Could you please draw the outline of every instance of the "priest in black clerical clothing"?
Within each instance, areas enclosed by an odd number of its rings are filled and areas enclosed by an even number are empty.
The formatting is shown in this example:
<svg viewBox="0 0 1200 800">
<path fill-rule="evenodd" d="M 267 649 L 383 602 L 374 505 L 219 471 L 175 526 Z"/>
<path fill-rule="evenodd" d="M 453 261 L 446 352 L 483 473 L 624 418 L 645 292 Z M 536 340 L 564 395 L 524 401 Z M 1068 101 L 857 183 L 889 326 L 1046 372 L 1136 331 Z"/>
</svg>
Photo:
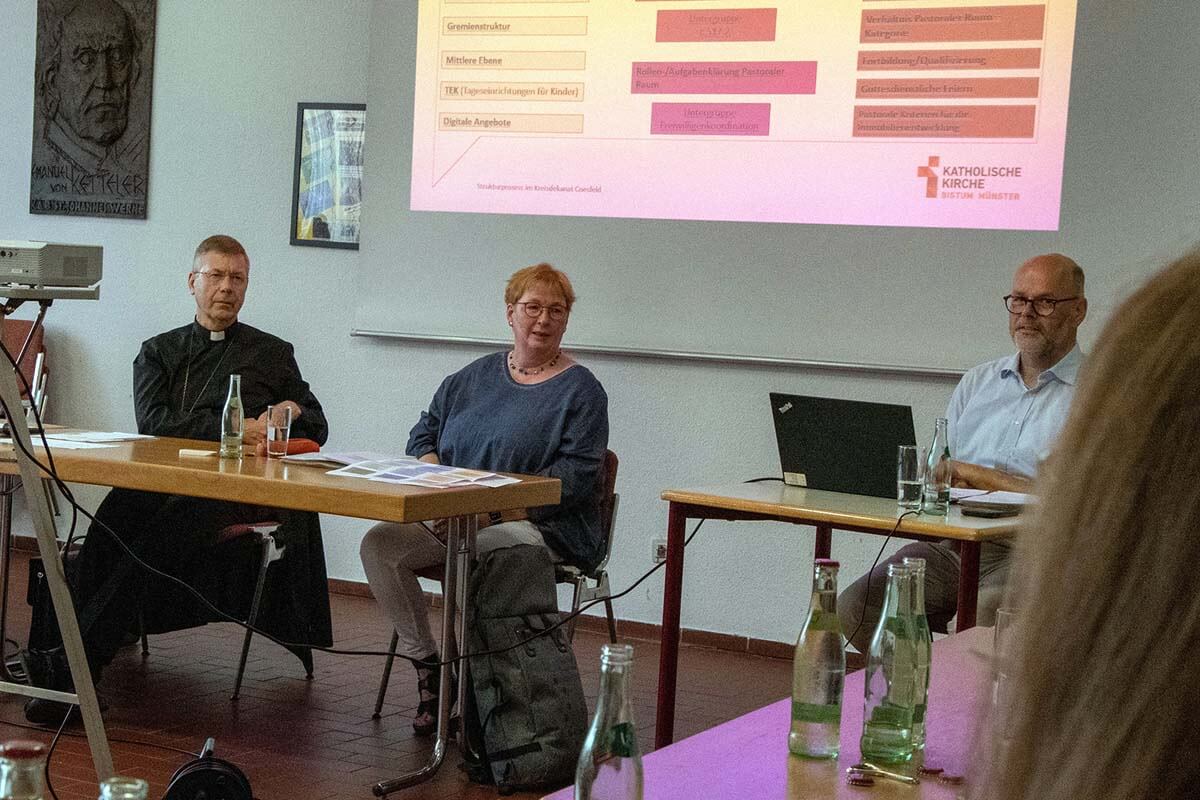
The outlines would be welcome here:
<svg viewBox="0 0 1200 800">
<path fill-rule="evenodd" d="M 202 624 L 215 618 L 182 589 L 137 567 L 104 528 L 109 527 L 147 563 L 188 582 L 221 609 L 245 619 L 257 569 L 256 548 L 216 546 L 218 532 L 231 524 L 268 521 L 283 522 L 276 538 L 285 537 L 287 555 L 270 573 L 260 609 L 259 626 L 286 642 L 327 647 L 332 642 L 324 557 L 316 513 L 270 509 L 241 503 L 114 488 L 101 504 L 77 557 L 68 569 L 89 665 L 96 679 L 141 619 L 144 631 L 154 633 Z M 133 364 L 135 411 L 139 433 L 215 441 L 220 439 L 221 418 L 231 374 L 240 374 L 245 421 L 243 443 L 250 453 L 265 437 L 265 415 L 267 404 L 292 406 L 292 437 L 325 442 L 329 430 L 321 407 L 300 372 L 290 343 L 238 321 L 249 279 L 249 259 L 241 243 L 229 236 L 207 237 L 196 249 L 187 284 L 197 306 L 194 322 L 146 340 Z M 35 608 L 27 661 L 31 682 L 51 688 L 69 688 L 69 675 L 51 610 Z M 36 698 L 25 705 L 28 719 L 41 723 L 61 721 L 66 706 Z M 311 666 L 307 648 L 296 651 Z"/>
</svg>

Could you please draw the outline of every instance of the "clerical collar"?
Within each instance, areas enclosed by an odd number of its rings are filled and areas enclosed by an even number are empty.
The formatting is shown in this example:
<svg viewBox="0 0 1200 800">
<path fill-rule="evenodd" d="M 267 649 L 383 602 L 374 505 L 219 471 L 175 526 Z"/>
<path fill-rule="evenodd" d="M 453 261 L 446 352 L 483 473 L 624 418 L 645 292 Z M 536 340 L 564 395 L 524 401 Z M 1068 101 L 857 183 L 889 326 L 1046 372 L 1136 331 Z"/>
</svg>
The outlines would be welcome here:
<svg viewBox="0 0 1200 800">
<path fill-rule="evenodd" d="M 231 334 L 238 323 L 236 321 L 225 329 L 217 331 L 207 329 L 197 321 L 193 321 L 193 334 L 202 341 L 217 342 L 223 341 Z"/>
</svg>

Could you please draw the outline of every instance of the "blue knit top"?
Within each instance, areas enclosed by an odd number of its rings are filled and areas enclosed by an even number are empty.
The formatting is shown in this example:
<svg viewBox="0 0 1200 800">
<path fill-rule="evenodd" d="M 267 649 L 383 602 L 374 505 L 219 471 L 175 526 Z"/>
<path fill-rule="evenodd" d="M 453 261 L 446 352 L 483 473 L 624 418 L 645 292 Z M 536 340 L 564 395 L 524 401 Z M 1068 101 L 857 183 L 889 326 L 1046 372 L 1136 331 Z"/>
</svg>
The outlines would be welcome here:
<svg viewBox="0 0 1200 800">
<path fill-rule="evenodd" d="M 562 488 L 560 505 L 528 509 L 530 517 L 550 547 L 566 562 L 588 570 L 602 560 L 604 544 L 596 501 L 596 489 L 608 441 L 607 394 L 591 372 L 578 363 L 543 382 L 531 385 L 519 384 L 510 376 L 504 351 L 483 357 L 444 379 L 429 406 L 411 432 L 406 451 L 417 458 L 434 451 L 442 464 L 491 471 L 531 474 L 561 479 Z"/>
</svg>

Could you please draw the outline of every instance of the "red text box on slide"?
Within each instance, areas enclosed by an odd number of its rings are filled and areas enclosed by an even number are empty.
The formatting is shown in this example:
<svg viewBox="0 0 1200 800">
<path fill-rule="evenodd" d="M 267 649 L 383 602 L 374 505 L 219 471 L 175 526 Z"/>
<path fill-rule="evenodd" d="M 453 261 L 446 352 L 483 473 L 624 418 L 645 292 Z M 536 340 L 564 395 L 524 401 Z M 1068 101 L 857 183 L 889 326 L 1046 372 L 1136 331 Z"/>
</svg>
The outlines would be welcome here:
<svg viewBox="0 0 1200 800">
<path fill-rule="evenodd" d="M 866 50 L 858 52 L 858 71 L 917 70 L 982 70 L 1005 69 L 1038 69 L 1041 65 L 1041 48 L 997 48 L 993 49 L 937 49 L 915 50 Z"/>
<path fill-rule="evenodd" d="M 1042 40 L 1044 36 L 1045 16 L 1045 5 L 1020 5 L 1014 6 L 879 9 L 863 11 L 860 35 L 860 43 L 915 42 L 956 42 Z"/>
<path fill-rule="evenodd" d="M 982 138 L 1005 139 L 1032 138 L 1035 132 L 1036 106 L 1003 105 L 983 106 L 933 106 L 907 105 L 903 106 L 855 106 L 853 137 L 923 138 Z"/>
<path fill-rule="evenodd" d="M 861 79 L 857 80 L 856 97 L 860 99 L 948 99 L 1038 98 L 1039 78 L 935 78 Z"/>
<path fill-rule="evenodd" d="M 660 10 L 657 16 L 656 42 L 714 42 L 775 41 L 777 12 L 774 8 L 748 9 Z"/>
</svg>

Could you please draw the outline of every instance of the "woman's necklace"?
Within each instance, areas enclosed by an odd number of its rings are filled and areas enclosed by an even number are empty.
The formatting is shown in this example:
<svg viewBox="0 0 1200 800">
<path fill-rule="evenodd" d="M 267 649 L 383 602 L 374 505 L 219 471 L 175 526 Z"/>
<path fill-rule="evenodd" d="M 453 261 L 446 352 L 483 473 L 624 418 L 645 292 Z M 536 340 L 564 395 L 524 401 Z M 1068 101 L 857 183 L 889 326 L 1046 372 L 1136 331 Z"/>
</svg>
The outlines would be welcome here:
<svg viewBox="0 0 1200 800">
<path fill-rule="evenodd" d="M 214 377 L 232 346 L 232 341 L 226 334 L 226 343 L 221 355 L 210 374 L 193 400 L 191 406 L 187 408 L 186 414 L 190 416 Z M 189 329 L 188 342 L 188 356 L 185 371 L 185 377 L 181 399 L 181 410 L 186 404 L 190 374 L 190 369 L 192 362 L 193 340 L 194 329 Z"/>
<path fill-rule="evenodd" d="M 561 355 L 561 349 L 547 362 L 543 364 L 528 368 L 521 367 L 516 364 L 513 350 L 508 353 L 508 366 L 512 372 L 525 376 L 536 376 L 555 366 Z"/>
</svg>

